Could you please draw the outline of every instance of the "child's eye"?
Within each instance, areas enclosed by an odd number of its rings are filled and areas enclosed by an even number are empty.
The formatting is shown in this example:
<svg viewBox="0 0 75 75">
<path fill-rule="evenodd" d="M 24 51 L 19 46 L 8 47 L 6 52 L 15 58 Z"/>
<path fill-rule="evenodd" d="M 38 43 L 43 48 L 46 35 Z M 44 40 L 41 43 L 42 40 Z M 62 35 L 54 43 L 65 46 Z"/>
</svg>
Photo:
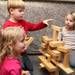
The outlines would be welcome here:
<svg viewBox="0 0 75 75">
<path fill-rule="evenodd" d="M 65 19 L 65 21 L 68 21 L 68 19 Z"/>
<path fill-rule="evenodd" d="M 21 42 L 24 42 L 24 39 L 22 39 Z"/>
<path fill-rule="evenodd" d="M 70 22 L 73 22 L 73 20 L 70 20 Z"/>
<path fill-rule="evenodd" d="M 19 10 L 19 12 L 24 12 L 24 10 Z"/>
<path fill-rule="evenodd" d="M 22 12 L 22 10 L 19 10 L 19 12 Z"/>
</svg>

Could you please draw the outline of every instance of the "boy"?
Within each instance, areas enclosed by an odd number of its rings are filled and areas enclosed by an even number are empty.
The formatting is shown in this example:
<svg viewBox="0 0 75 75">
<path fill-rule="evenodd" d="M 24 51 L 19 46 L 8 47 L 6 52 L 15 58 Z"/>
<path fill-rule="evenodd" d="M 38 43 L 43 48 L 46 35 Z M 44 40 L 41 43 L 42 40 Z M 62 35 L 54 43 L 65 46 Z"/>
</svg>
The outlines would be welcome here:
<svg viewBox="0 0 75 75">
<path fill-rule="evenodd" d="M 48 23 L 46 22 L 53 20 L 51 19 L 45 20 L 35 24 L 28 22 L 24 20 L 23 19 L 24 12 L 25 6 L 24 2 L 21 0 L 9 0 L 7 3 L 7 8 L 10 16 L 9 20 L 7 20 L 3 26 L 3 28 L 10 27 L 12 26 L 13 27 L 17 26 L 15 27 L 19 26 L 23 27 L 26 33 L 29 31 L 33 31 L 42 29 L 43 28 L 47 27 Z M 24 59 L 22 68 L 25 70 L 29 70 L 31 74 L 32 75 L 33 75 L 32 71 L 33 73 L 33 67 L 31 63 L 30 62 L 29 58 L 27 56 L 26 52 L 21 55 L 23 56 L 22 59 L 23 61 Z M 24 64 L 24 62 L 25 62 L 25 63 Z"/>
</svg>

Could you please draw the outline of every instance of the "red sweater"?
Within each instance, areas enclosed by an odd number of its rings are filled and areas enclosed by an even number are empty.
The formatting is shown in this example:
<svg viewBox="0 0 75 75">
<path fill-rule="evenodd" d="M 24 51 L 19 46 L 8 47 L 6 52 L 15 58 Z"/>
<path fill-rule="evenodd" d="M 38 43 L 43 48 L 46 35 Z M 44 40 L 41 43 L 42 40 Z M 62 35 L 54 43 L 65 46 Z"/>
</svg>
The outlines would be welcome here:
<svg viewBox="0 0 75 75">
<path fill-rule="evenodd" d="M 28 31 L 32 31 L 39 30 L 47 26 L 47 25 L 42 22 L 37 23 L 35 24 L 28 22 L 24 20 L 21 20 L 17 22 L 13 22 L 9 20 L 7 21 L 6 21 L 4 25 L 1 27 L 4 28 L 8 27 L 12 26 L 12 27 L 16 26 L 20 26 L 24 27 L 25 32 L 27 33 Z"/>
</svg>

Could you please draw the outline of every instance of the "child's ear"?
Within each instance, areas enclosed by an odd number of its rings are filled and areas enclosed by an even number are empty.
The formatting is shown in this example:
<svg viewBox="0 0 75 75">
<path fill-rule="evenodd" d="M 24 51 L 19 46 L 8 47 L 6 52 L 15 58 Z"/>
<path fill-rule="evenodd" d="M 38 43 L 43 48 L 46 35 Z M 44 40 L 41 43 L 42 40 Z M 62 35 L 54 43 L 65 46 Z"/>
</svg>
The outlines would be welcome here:
<svg viewBox="0 0 75 75">
<path fill-rule="evenodd" d="M 9 43 L 8 45 L 8 49 L 11 50 L 13 49 L 12 45 Z"/>
<path fill-rule="evenodd" d="M 14 9 L 12 8 L 11 7 L 9 11 L 10 13 L 11 14 L 12 14 Z"/>
<path fill-rule="evenodd" d="M 9 46 L 13 46 L 14 44 L 12 40 L 9 42 Z"/>
<path fill-rule="evenodd" d="M 14 43 L 9 43 L 9 48 L 12 50 L 14 47 Z"/>
</svg>

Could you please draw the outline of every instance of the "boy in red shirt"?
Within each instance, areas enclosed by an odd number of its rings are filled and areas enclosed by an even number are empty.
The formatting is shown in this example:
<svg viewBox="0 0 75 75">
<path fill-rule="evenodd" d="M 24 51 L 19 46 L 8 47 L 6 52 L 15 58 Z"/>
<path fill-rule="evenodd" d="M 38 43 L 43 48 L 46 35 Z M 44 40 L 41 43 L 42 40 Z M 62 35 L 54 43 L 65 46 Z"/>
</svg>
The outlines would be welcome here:
<svg viewBox="0 0 75 75">
<path fill-rule="evenodd" d="M 18 27 L 17 26 L 23 27 L 26 33 L 29 31 L 33 31 L 42 29 L 48 26 L 48 23 L 46 22 L 53 20 L 51 19 L 45 20 L 35 24 L 25 21 L 23 18 L 25 6 L 24 2 L 21 0 L 8 0 L 7 4 L 7 8 L 10 16 L 9 20 L 8 20 L 4 23 L 3 28 L 10 27 L 16 27 L 14 26 Z M 25 70 L 29 70 L 31 73 L 31 75 L 33 75 L 32 72 L 33 72 L 33 67 L 26 53 L 26 52 L 22 54 L 23 58 L 22 56 L 23 64 L 23 69 Z M 25 62 L 25 63 L 24 64 L 24 62 Z M 27 63 L 26 64 L 26 62 L 27 62 Z"/>
</svg>

